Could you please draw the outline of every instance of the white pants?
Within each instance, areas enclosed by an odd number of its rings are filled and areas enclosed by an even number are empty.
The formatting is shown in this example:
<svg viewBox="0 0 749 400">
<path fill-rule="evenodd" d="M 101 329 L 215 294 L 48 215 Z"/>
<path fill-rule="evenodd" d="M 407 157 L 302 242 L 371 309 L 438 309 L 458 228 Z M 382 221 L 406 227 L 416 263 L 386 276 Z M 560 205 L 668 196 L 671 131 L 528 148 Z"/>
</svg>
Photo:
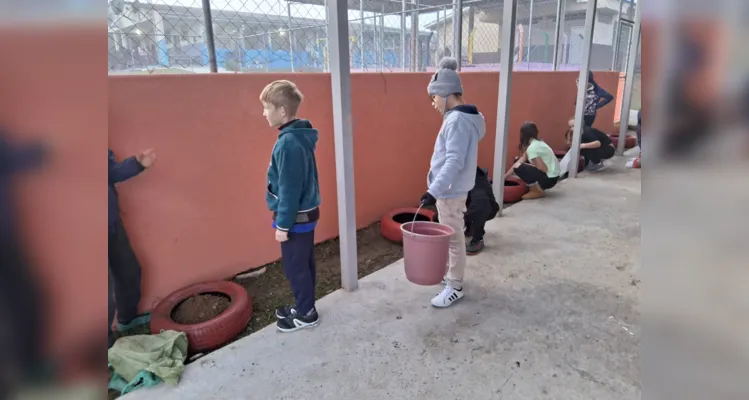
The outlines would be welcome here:
<svg viewBox="0 0 749 400">
<path fill-rule="evenodd" d="M 448 269 L 446 280 L 452 287 L 461 288 L 466 266 L 466 247 L 464 231 L 465 224 L 464 215 L 467 210 L 465 205 L 467 196 L 462 196 L 458 198 L 444 199 L 438 199 L 436 204 L 440 223 L 450 226 L 455 231 L 450 241 Z"/>
</svg>

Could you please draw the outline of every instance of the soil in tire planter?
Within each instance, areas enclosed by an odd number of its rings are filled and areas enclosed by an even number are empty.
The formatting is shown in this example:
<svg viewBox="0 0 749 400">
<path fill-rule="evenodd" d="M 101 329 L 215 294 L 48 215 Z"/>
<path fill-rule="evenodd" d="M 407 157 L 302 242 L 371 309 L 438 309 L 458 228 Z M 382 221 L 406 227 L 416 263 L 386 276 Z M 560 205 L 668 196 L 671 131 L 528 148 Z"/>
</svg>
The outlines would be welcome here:
<svg viewBox="0 0 749 400">
<path fill-rule="evenodd" d="M 413 222 L 414 220 L 424 222 L 431 222 L 430 218 L 420 213 L 417 215 L 413 213 L 401 213 L 393 216 L 393 220 L 398 223 L 401 224 Z"/>
<path fill-rule="evenodd" d="M 186 299 L 176 306 L 172 313 L 172 318 L 176 323 L 187 325 L 196 324 L 208 321 L 216 317 L 228 309 L 231 303 L 231 299 L 226 295 L 219 293 L 202 293 Z"/>
</svg>

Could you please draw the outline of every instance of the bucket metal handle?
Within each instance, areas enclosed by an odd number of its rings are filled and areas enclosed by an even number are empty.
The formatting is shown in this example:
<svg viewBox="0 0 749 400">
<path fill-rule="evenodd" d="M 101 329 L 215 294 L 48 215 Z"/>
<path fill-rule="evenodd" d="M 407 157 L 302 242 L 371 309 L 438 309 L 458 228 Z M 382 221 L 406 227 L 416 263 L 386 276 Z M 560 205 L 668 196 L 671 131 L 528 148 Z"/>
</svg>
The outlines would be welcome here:
<svg viewBox="0 0 749 400">
<path fill-rule="evenodd" d="M 414 234 L 414 229 L 415 223 L 417 219 L 421 209 L 422 208 L 424 204 L 423 203 L 419 205 L 419 206 L 416 213 L 415 212 L 414 218 L 412 222 L 412 228 L 411 233 Z"/>
</svg>

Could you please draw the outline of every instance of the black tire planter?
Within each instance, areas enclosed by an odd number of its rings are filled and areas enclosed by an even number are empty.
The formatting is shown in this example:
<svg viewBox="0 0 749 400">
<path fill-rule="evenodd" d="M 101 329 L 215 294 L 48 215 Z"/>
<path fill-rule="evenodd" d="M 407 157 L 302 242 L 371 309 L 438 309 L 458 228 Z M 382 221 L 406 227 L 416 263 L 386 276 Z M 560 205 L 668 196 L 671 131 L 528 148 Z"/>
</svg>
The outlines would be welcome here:
<svg viewBox="0 0 749 400">
<path fill-rule="evenodd" d="M 400 227 L 403 223 L 412 222 L 416 216 L 416 221 L 422 221 L 426 222 L 431 221 L 435 218 L 435 214 L 433 211 L 425 209 L 409 208 L 401 208 L 392 211 L 384 215 L 381 219 L 380 227 L 382 236 L 389 241 L 396 243 L 402 243 L 403 237 Z M 418 210 L 418 217 L 416 215 Z"/>
<path fill-rule="evenodd" d="M 503 203 L 512 203 L 519 202 L 524 194 L 526 194 L 529 190 L 525 182 L 518 178 L 514 177 L 507 177 L 504 182 L 504 186 Z"/>
<path fill-rule="evenodd" d="M 245 329 L 252 315 L 252 304 L 251 299 L 245 288 L 233 282 L 227 281 L 218 281 L 192 285 L 172 293 L 157 304 L 152 311 L 151 322 L 151 334 L 157 334 L 164 330 L 172 330 L 186 333 L 188 339 L 189 351 L 193 354 L 218 348 L 234 338 Z M 231 300 L 229 308 L 211 320 L 196 324 L 179 324 L 172 319 L 172 312 L 181 302 L 193 296 L 208 293 L 218 293 L 228 296 Z"/>
</svg>

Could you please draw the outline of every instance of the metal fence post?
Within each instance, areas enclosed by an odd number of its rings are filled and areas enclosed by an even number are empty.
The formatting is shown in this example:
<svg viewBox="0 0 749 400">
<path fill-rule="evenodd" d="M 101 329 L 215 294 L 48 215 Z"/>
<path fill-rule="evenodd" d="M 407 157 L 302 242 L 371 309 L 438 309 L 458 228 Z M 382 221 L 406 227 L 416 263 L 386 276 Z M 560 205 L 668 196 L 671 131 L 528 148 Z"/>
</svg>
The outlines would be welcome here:
<svg viewBox="0 0 749 400">
<path fill-rule="evenodd" d="M 444 10 L 443 34 L 443 44 L 442 49 L 439 49 L 443 52 L 443 56 L 447 56 L 444 53 L 444 49 L 448 48 L 447 37 L 447 6 L 444 6 L 443 10 Z M 441 60 L 437 60 L 438 63 Z"/>
<path fill-rule="evenodd" d="M 419 71 L 420 66 L 419 61 L 419 10 L 419 0 L 412 0 L 413 6 L 413 11 L 411 14 L 412 27 L 411 28 L 411 68 L 410 68 L 412 72 Z"/>
<path fill-rule="evenodd" d="M 590 59 L 595 21 L 597 0 L 588 0 L 588 5 L 586 11 L 582 60 L 579 75 L 579 79 L 576 108 L 574 122 L 574 129 L 573 138 L 571 146 L 571 158 L 568 172 L 570 177 L 573 178 L 577 176 L 578 163 L 579 159 L 581 136 L 583 128 L 584 118 L 584 110 L 588 80 L 588 75 L 590 63 Z"/>
<path fill-rule="evenodd" d="M 641 17 L 640 5 L 635 9 L 635 21 L 630 42 L 629 53 L 625 78 L 625 83 L 620 113 L 620 128 L 617 147 L 617 154 L 620 155 L 624 153 L 625 149 L 625 141 L 629 126 L 628 124 L 629 120 L 633 86 L 635 75 L 635 70 L 637 59 L 637 54 L 640 41 L 641 27 L 640 23 Z"/>
<path fill-rule="evenodd" d="M 468 37 L 467 42 L 467 53 L 466 57 L 468 61 L 469 65 L 473 63 L 473 55 L 475 43 L 475 37 L 474 33 L 475 25 L 475 7 L 471 5 L 468 9 L 468 26 L 467 33 Z"/>
<path fill-rule="evenodd" d="M 213 28 L 211 11 L 210 0 L 202 0 L 202 5 L 204 17 L 205 29 L 206 35 L 205 39 L 209 58 L 210 71 L 214 73 L 218 72 L 216 56 L 214 36 Z"/>
<path fill-rule="evenodd" d="M 348 34 L 349 30 L 348 19 L 347 0 L 328 0 L 329 15 L 328 30 L 333 107 L 334 141 L 335 152 L 340 248 L 341 274 L 342 286 L 345 291 L 352 291 L 358 288 L 355 202 L 352 121 L 351 96 L 351 77 L 349 65 L 349 55 Z"/>
<path fill-rule="evenodd" d="M 361 64 L 362 71 L 366 70 L 365 69 L 365 25 L 364 4 L 364 0 L 360 0 L 360 28 L 359 41 L 359 45 Z"/>
<path fill-rule="evenodd" d="M 458 61 L 458 71 L 460 71 L 462 66 L 462 16 L 463 0 L 454 0 L 453 7 L 453 23 L 454 45 L 453 43 L 454 50 L 453 54 Z"/>
<path fill-rule="evenodd" d="M 555 35 L 553 63 L 553 70 L 558 72 L 561 54 L 560 43 L 564 29 L 563 27 L 564 23 L 566 9 L 565 4 L 565 0 L 557 0 L 557 13 L 555 31 Z"/>
<path fill-rule="evenodd" d="M 513 71 L 516 16 L 516 0 L 504 0 L 503 16 L 501 29 L 500 68 L 496 132 L 494 152 L 493 181 L 493 191 L 500 208 L 497 215 L 502 216 L 503 208 L 504 180 L 507 148 L 509 133 L 511 84 Z"/>
<path fill-rule="evenodd" d="M 616 24 L 614 27 L 613 37 L 612 44 L 612 62 L 611 71 L 615 71 L 618 58 L 618 51 L 619 37 L 621 30 L 621 16 L 623 9 L 624 0 L 619 0 L 619 7 L 616 19 Z"/>
<path fill-rule="evenodd" d="M 406 45 L 406 0 L 401 0 L 402 5 L 401 20 L 401 63 L 402 71 L 406 73 L 406 55 L 407 57 Z"/>
<path fill-rule="evenodd" d="M 294 43 L 294 34 L 292 28 L 291 4 L 289 0 L 287 3 L 288 31 L 288 36 L 290 52 L 290 56 L 291 72 L 295 72 L 295 66 Z"/>
<path fill-rule="evenodd" d="M 377 12 L 375 10 L 372 17 L 373 25 L 373 59 L 374 67 L 377 72 L 381 71 L 381 67 L 379 61 L 379 53 L 381 45 L 379 39 L 380 39 L 378 25 L 378 21 L 379 17 Z"/>
<path fill-rule="evenodd" d="M 528 25 L 528 43 L 527 60 L 528 70 L 532 69 L 531 68 L 532 44 L 532 38 L 533 16 L 533 7 L 534 3 L 533 0 L 530 0 L 529 18 Z"/>
<path fill-rule="evenodd" d="M 326 37 L 325 45 L 322 49 L 323 57 L 323 72 L 329 72 L 329 64 L 328 59 L 329 57 L 325 54 L 328 54 L 329 42 Z M 325 20 L 326 26 L 329 26 L 329 13 L 328 0 L 324 0 Z"/>
<path fill-rule="evenodd" d="M 383 3 L 382 8 L 382 12 L 379 17 L 380 21 L 379 25 L 380 25 L 379 37 L 380 47 L 379 59 L 380 67 L 380 71 L 385 71 L 385 55 L 384 57 L 385 49 L 385 28 L 386 30 L 385 23 L 385 7 Z"/>
</svg>

